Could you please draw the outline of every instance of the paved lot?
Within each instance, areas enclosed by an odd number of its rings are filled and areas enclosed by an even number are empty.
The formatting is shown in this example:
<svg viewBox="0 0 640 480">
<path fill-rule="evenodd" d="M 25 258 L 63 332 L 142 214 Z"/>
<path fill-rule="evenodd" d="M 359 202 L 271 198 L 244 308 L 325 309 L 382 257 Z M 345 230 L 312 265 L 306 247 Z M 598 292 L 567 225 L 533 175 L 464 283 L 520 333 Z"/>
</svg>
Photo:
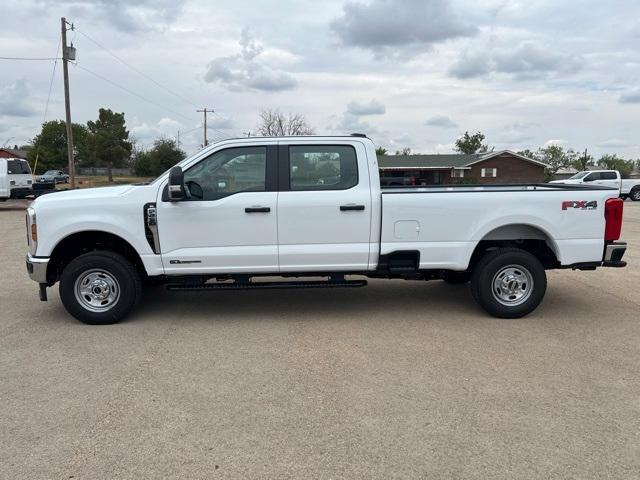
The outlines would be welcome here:
<svg viewBox="0 0 640 480">
<path fill-rule="evenodd" d="M 373 281 L 366 290 L 170 293 L 160 288 L 148 291 L 142 307 L 123 324 L 105 327 L 84 326 L 66 314 L 53 287 L 48 304 L 37 301 L 36 287 L 24 272 L 25 237 L 23 212 L 0 207 L 0 477 L 33 479 L 194 478 L 305 478 L 640 479 L 640 203 L 626 202 L 624 236 L 631 244 L 628 269 L 603 269 L 596 272 L 552 272 L 544 305 L 528 318 L 512 321 L 488 318 L 474 305 L 466 287 L 435 282 Z"/>
</svg>

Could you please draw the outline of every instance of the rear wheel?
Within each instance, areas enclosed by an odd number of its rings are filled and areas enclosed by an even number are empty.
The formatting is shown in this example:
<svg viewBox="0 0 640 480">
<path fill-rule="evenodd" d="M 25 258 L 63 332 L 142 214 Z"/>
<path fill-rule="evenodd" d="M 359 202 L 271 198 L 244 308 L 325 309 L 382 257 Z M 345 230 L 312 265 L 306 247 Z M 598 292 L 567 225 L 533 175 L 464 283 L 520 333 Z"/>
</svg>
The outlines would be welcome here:
<svg viewBox="0 0 640 480">
<path fill-rule="evenodd" d="M 640 188 L 638 187 L 634 187 L 636 188 L 632 189 L 629 195 L 630 198 L 634 201 L 640 201 Z"/>
<path fill-rule="evenodd" d="M 80 256 L 71 261 L 64 269 L 60 281 L 60 297 L 67 311 L 81 322 L 94 325 L 103 325 L 115 323 L 122 319 L 133 309 L 140 299 L 141 291 L 141 280 L 133 265 L 126 258 L 116 253 L 105 251 L 95 251 Z"/>
<path fill-rule="evenodd" d="M 546 291 L 546 274 L 543 266 L 537 258 L 528 252 L 515 248 L 502 248 L 490 252 L 480 259 L 473 270 L 471 280 L 471 290 L 475 300 L 483 309 L 493 316 L 501 318 L 520 318 L 534 311 L 542 300 Z"/>
</svg>

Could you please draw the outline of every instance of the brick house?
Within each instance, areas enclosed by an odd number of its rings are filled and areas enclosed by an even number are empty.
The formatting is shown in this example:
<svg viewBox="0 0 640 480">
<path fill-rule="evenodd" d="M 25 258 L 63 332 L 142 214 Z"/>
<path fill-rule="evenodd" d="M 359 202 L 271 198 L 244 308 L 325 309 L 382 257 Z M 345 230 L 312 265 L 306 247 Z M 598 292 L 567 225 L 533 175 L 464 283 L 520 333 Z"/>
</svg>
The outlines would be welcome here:
<svg viewBox="0 0 640 480">
<path fill-rule="evenodd" d="M 4 148 L 0 148 L 0 158 L 18 158 L 22 159 L 27 160 L 27 153 L 25 150 L 15 149 Z"/>
<path fill-rule="evenodd" d="M 434 185 L 463 183 L 468 184 L 507 183 L 542 183 L 544 179 L 544 172 L 546 165 L 540 161 L 529 158 L 508 150 L 476 154 L 387 155 L 378 157 L 378 162 L 383 185 Z"/>
</svg>

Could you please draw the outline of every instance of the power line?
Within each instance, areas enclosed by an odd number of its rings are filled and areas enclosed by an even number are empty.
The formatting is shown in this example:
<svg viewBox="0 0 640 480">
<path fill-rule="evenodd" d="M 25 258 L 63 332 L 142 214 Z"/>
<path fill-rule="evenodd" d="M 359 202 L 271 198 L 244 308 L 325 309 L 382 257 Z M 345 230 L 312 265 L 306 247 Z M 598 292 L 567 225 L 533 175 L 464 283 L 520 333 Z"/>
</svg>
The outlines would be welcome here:
<svg viewBox="0 0 640 480">
<path fill-rule="evenodd" d="M 137 93 L 132 91 L 125 87 L 116 83 L 109 79 L 86 68 L 76 64 L 75 67 L 85 71 L 90 74 L 120 89 L 144 101 L 164 110 L 165 110 L 190 121 L 191 122 L 195 122 L 195 120 L 184 115 L 176 111 L 164 106 Z"/>
<path fill-rule="evenodd" d="M 0 57 L 0 60 L 7 60 L 28 61 L 56 61 L 62 59 L 58 57 L 6 57 L 2 56 L 4 57 Z"/>
<path fill-rule="evenodd" d="M 59 53 L 61 42 L 61 38 L 60 36 L 56 52 L 56 59 L 53 66 L 50 82 L 48 94 L 44 112 L 43 117 L 43 123 L 45 122 L 48 111 L 52 90 L 55 74 L 57 63 L 57 57 Z"/>
<path fill-rule="evenodd" d="M 137 68 L 131 65 L 123 59 L 85 33 L 76 28 L 75 30 L 97 46 L 101 48 L 114 58 L 132 70 L 145 78 L 153 83 L 157 86 L 186 102 L 198 108 L 198 105 L 167 87 L 161 84 L 154 79 Z"/>
<path fill-rule="evenodd" d="M 154 84 L 159 87 L 178 98 L 198 108 L 199 106 L 194 102 L 164 85 L 160 83 L 151 76 L 138 69 L 103 45 L 86 33 L 80 30 L 76 27 L 74 31 L 82 35 L 97 46 L 102 49 L 118 61 Z M 226 120 L 226 118 L 213 109 L 211 112 L 215 115 L 224 120 Z"/>
</svg>

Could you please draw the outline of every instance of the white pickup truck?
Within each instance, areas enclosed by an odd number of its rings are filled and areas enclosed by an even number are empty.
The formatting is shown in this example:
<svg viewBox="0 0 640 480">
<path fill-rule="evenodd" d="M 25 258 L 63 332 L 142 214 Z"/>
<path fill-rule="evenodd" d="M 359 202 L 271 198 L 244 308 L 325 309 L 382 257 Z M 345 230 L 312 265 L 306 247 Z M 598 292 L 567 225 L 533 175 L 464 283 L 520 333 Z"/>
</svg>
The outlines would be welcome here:
<svg viewBox="0 0 640 480">
<path fill-rule="evenodd" d="M 579 172 L 567 179 L 551 181 L 552 184 L 581 185 L 599 185 L 608 186 L 619 190 L 620 196 L 623 200 L 629 198 L 634 201 L 640 201 L 640 179 L 622 179 L 620 173 L 616 170 L 589 170 Z"/>
<path fill-rule="evenodd" d="M 542 300 L 546 289 L 546 269 L 593 270 L 600 266 L 623 267 L 626 244 L 619 241 L 623 205 L 616 190 L 603 186 L 548 185 L 450 186 L 381 188 L 374 144 L 366 137 L 356 134 L 344 137 L 294 137 L 233 139 L 214 144 L 185 160 L 149 184 L 110 187 L 58 192 L 39 198 L 27 209 L 28 248 L 27 269 L 32 279 L 40 284 L 40 299 L 47 300 L 47 287 L 59 282 L 60 300 L 71 314 L 87 324 L 117 323 L 136 306 L 144 283 L 165 283 L 170 290 L 216 290 L 275 288 L 355 287 L 367 284 L 362 277 L 469 282 L 474 298 L 490 315 L 512 319 L 532 312 Z"/>
</svg>

